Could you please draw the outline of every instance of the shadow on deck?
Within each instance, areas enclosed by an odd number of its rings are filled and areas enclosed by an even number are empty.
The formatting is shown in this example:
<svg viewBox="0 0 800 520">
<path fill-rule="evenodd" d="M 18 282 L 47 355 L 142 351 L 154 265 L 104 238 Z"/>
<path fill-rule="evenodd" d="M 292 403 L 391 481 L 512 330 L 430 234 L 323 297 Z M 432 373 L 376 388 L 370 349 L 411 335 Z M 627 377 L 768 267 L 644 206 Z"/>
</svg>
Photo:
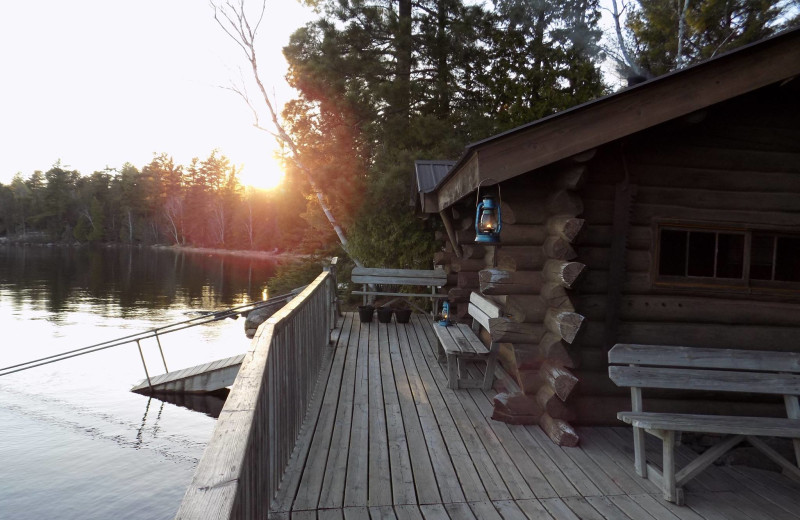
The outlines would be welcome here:
<svg viewBox="0 0 800 520">
<path fill-rule="evenodd" d="M 611 519 L 800 519 L 800 484 L 776 473 L 740 467 L 712 467 L 686 486 L 686 506 L 680 507 L 662 500 L 658 488 L 634 474 L 632 436 L 628 428 L 582 428 L 580 448 L 559 448 L 536 426 L 509 425 L 491 420 L 493 391 L 448 389 L 445 368 L 436 361 L 436 340 L 429 317 L 415 314 L 408 325 L 370 323 L 361 325 L 354 313 L 347 313 L 334 332 L 335 349 L 323 371 L 296 446 L 269 514 L 269 518 L 336 519 Z M 658 460 L 661 444 L 654 439 L 652 460 Z M 691 457 L 686 448 L 678 449 L 681 464 Z"/>
</svg>

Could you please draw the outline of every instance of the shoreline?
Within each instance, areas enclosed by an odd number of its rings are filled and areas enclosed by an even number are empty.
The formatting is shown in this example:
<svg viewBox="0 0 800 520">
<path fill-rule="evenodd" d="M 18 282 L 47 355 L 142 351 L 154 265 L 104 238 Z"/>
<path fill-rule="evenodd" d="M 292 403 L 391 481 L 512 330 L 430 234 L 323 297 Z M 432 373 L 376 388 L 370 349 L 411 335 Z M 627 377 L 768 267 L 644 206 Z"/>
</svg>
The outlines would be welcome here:
<svg viewBox="0 0 800 520">
<path fill-rule="evenodd" d="M 232 256 L 243 258 L 251 258 L 263 260 L 273 260 L 281 262 L 291 260 L 296 260 L 310 258 L 311 255 L 284 251 L 280 252 L 247 250 L 234 250 L 211 248 L 190 246 L 170 245 L 153 245 L 149 247 L 156 249 L 165 249 L 183 252 Z"/>
<path fill-rule="evenodd" d="M 113 248 L 149 248 L 157 250 L 168 250 L 179 252 L 221 255 L 262 260 L 269 260 L 277 262 L 282 262 L 312 258 L 313 255 L 283 251 L 237 250 L 189 246 L 154 244 L 150 245 L 111 243 L 94 244 L 71 242 L 44 242 L 8 239 L 7 237 L 0 237 L 0 246 L 35 247 L 51 248 L 56 247 L 90 247 Z"/>
</svg>

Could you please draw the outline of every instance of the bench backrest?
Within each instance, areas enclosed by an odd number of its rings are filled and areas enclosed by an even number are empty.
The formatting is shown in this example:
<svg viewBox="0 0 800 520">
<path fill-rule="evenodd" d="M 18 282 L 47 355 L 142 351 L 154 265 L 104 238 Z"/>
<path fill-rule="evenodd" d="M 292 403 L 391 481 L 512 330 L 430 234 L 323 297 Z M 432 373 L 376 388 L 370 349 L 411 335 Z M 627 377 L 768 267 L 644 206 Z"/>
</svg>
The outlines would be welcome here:
<svg viewBox="0 0 800 520">
<path fill-rule="evenodd" d="M 473 319 L 487 330 L 490 330 L 489 322 L 490 318 L 497 318 L 502 316 L 500 307 L 492 301 L 476 292 L 472 292 L 470 296 L 470 301 L 468 309 L 468 313 Z"/>
<path fill-rule="evenodd" d="M 608 353 L 609 364 L 623 364 L 627 366 L 609 366 L 609 377 L 619 386 L 643 388 L 682 389 L 693 390 L 739 392 L 800 396 L 800 353 L 784 352 L 697 348 L 672 346 L 616 344 Z"/>
<path fill-rule="evenodd" d="M 433 286 L 440 287 L 446 285 L 447 281 L 447 277 L 446 273 L 443 269 L 423 270 L 397 269 L 371 268 L 361 268 L 357 267 L 352 269 L 351 278 L 352 283 L 373 284 L 398 285 L 412 285 Z"/>
</svg>

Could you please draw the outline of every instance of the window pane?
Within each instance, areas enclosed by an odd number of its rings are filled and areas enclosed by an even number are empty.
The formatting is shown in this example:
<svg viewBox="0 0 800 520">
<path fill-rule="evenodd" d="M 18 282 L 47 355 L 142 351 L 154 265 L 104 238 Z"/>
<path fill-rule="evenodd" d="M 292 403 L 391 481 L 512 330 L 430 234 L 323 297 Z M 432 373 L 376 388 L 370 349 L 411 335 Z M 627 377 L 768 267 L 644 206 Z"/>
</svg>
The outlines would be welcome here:
<svg viewBox="0 0 800 520">
<path fill-rule="evenodd" d="M 741 279 L 743 275 L 744 249 L 744 235 L 740 234 L 736 234 L 718 233 L 717 269 L 716 277 L 720 278 L 728 278 Z"/>
<path fill-rule="evenodd" d="M 753 234 L 751 244 L 750 279 L 757 280 L 772 280 L 772 268 L 775 237 L 773 235 Z"/>
<path fill-rule="evenodd" d="M 777 247 L 775 273 L 775 280 L 796 282 L 800 281 L 800 238 L 794 237 L 777 237 Z"/>
<path fill-rule="evenodd" d="M 710 277 L 714 277 L 715 239 L 715 233 L 703 232 L 690 232 L 689 239 L 688 264 L 688 276 Z"/>
<path fill-rule="evenodd" d="M 687 232 L 678 230 L 670 230 L 662 229 L 660 236 L 659 275 L 676 276 L 685 276 Z"/>
</svg>

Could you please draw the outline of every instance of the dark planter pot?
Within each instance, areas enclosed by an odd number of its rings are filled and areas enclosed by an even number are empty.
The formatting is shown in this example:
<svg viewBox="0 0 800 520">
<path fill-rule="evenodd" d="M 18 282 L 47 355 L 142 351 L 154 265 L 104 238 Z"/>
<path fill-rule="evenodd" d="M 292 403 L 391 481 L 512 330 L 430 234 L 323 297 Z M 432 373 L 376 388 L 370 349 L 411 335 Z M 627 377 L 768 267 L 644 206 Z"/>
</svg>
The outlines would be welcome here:
<svg viewBox="0 0 800 520">
<path fill-rule="evenodd" d="M 378 321 L 382 323 L 390 323 L 393 312 L 392 308 L 382 307 L 377 308 Z"/>
<path fill-rule="evenodd" d="M 397 323 L 409 323 L 412 311 L 411 309 L 394 309 L 395 317 Z"/>
<path fill-rule="evenodd" d="M 358 310 L 360 322 L 364 323 L 371 322 L 373 318 L 374 308 L 372 305 L 362 305 L 358 306 Z"/>
</svg>

